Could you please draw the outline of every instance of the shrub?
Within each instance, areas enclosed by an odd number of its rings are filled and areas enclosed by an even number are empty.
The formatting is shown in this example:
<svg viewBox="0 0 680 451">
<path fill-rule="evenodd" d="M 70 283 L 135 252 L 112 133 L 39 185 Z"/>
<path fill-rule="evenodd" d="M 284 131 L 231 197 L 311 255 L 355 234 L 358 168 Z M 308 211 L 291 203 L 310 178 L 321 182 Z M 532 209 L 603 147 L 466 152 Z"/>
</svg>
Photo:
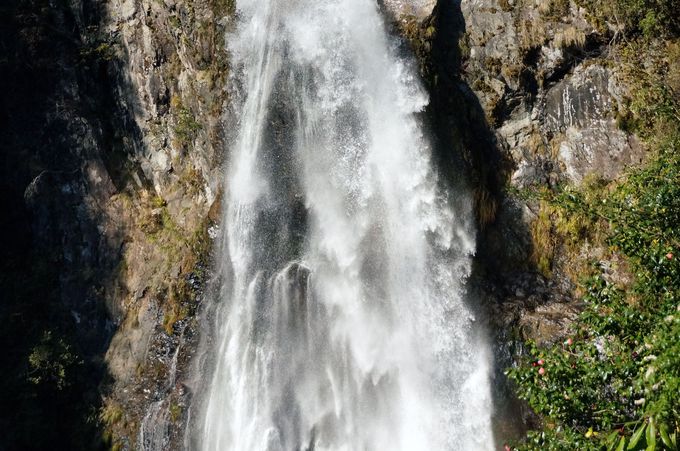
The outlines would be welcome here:
<svg viewBox="0 0 680 451">
<path fill-rule="evenodd" d="M 28 358 L 29 365 L 28 380 L 35 385 L 45 385 L 50 386 L 58 390 L 62 390 L 72 383 L 72 374 L 75 370 L 76 366 L 82 364 L 70 345 L 61 337 L 57 337 L 50 331 L 45 331 L 40 341 L 32 350 Z"/>
<path fill-rule="evenodd" d="M 680 17 L 678 10 L 677 0 L 614 0 L 610 2 L 603 2 L 596 0 L 577 0 L 578 4 L 586 8 L 598 22 L 607 22 L 621 28 L 625 34 L 632 35 L 642 33 L 646 38 L 669 37 L 679 36 L 680 31 Z"/>
</svg>

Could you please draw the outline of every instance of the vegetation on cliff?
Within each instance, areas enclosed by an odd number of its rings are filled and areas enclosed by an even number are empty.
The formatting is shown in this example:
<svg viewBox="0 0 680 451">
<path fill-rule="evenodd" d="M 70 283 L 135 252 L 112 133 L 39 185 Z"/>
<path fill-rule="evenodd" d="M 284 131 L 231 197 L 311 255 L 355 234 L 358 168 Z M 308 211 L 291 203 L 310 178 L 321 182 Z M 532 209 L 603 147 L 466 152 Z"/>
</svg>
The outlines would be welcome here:
<svg viewBox="0 0 680 451">
<path fill-rule="evenodd" d="M 594 22 L 602 29 L 606 29 L 607 23 L 615 25 L 622 34 L 633 35 L 641 32 L 646 38 L 676 36 L 680 31 L 680 17 L 677 11 L 678 6 L 676 1 L 672 0 L 616 0 L 609 2 L 602 2 L 594 0 L 580 0 L 576 2 L 583 6 L 589 11 Z"/>
<path fill-rule="evenodd" d="M 559 221 L 577 226 L 559 230 L 565 242 L 570 238 L 596 240 L 608 248 L 610 260 L 596 262 L 582 274 L 581 289 L 585 306 L 568 339 L 563 343 L 549 347 L 539 347 L 530 343 L 527 355 L 507 373 L 515 381 L 518 393 L 542 419 L 542 429 L 530 432 L 526 440 L 517 445 L 517 449 L 587 449 L 600 450 L 677 449 L 680 441 L 680 291 L 680 184 L 680 68 L 678 41 L 652 42 L 633 39 L 616 49 L 618 60 L 633 88 L 625 111 L 619 111 L 619 125 L 643 138 L 650 149 L 649 161 L 617 181 L 586 184 L 580 189 L 561 187 L 554 190 L 536 190 L 529 193 L 550 205 Z M 612 277 L 611 262 L 619 261 L 616 273 L 626 273 L 627 277 Z M 664 28 L 670 34 L 678 28 Z"/>
</svg>

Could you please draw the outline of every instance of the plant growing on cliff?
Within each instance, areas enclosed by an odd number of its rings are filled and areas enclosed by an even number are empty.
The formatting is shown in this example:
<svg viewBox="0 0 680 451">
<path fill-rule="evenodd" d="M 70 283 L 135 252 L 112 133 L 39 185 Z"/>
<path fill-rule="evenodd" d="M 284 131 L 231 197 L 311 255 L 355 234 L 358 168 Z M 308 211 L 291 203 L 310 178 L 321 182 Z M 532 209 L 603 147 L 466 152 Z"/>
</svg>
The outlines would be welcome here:
<svg viewBox="0 0 680 451">
<path fill-rule="evenodd" d="M 89 45 L 85 45 L 81 48 L 80 52 L 80 56 L 83 61 L 91 60 L 100 61 L 108 61 L 112 60 L 115 56 L 115 48 L 111 43 L 107 42 L 96 42 Z"/>
<path fill-rule="evenodd" d="M 669 449 L 675 449 L 680 429 L 680 409 L 676 400 L 680 387 L 680 267 L 677 258 L 680 236 L 676 225 L 680 220 L 680 159 L 676 153 L 680 146 L 680 132 L 654 162 L 644 169 L 636 171 L 604 202 L 598 205 L 586 204 L 578 193 L 566 192 L 556 196 L 555 202 L 577 215 L 595 214 L 610 218 L 609 244 L 613 249 L 627 256 L 636 278 L 633 288 L 627 292 L 608 282 L 604 274 L 595 275 L 585 283 L 587 306 L 574 328 L 571 343 L 544 349 L 530 345 L 527 358 L 508 372 L 518 385 L 518 392 L 545 421 L 545 430 L 531 434 L 527 450 L 539 445 L 543 449 L 599 449 L 633 445 L 629 450 L 651 445 L 655 439 Z M 543 360 L 543 374 L 539 374 L 536 363 Z M 641 431 L 648 437 L 643 440 Z"/>
<path fill-rule="evenodd" d="M 62 337 L 56 336 L 50 331 L 45 331 L 40 341 L 32 350 L 28 358 L 29 363 L 28 380 L 35 385 L 48 385 L 58 390 L 62 390 L 67 386 L 72 383 L 71 374 L 76 366 L 82 363 L 78 358 L 70 345 Z"/>
<path fill-rule="evenodd" d="M 201 128 L 201 124 L 197 122 L 191 110 L 185 106 L 183 104 L 179 96 L 175 95 L 171 99 L 171 106 L 174 111 L 175 125 L 173 130 L 178 144 L 182 147 L 188 146 Z"/>
<path fill-rule="evenodd" d="M 680 32 L 680 17 L 677 10 L 678 6 L 676 0 L 614 0 L 610 2 L 602 2 L 595 0 L 576 0 L 577 4 L 586 8 L 603 28 L 605 23 L 613 24 L 626 35 L 641 34 L 647 38 L 652 38 L 661 36 L 666 37 L 678 36 Z"/>
</svg>

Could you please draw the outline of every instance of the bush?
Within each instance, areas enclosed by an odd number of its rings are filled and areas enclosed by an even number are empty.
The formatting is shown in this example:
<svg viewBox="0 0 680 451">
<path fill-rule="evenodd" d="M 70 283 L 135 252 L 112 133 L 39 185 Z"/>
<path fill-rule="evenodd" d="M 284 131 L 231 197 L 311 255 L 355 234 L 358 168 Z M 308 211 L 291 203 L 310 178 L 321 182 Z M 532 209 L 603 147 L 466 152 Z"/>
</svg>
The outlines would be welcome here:
<svg viewBox="0 0 680 451">
<path fill-rule="evenodd" d="M 610 2 L 603 2 L 596 0 L 576 0 L 579 4 L 588 10 L 598 22 L 606 22 L 622 28 L 623 33 L 630 35 L 641 33 L 647 38 L 670 37 L 678 36 L 680 32 L 680 14 L 678 14 L 678 0 L 614 0 Z"/>
<path fill-rule="evenodd" d="M 576 192 L 564 192 L 555 197 L 555 203 L 577 215 L 593 210 L 610 219 L 611 232 L 608 241 L 613 250 L 623 253 L 629 260 L 636 280 L 631 290 L 625 291 L 607 281 L 602 272 L 585 282 L 587 293 L 584 298 L 587 306 L 574 327 L 572 337 L 561 346 L 543 349 L 530 344 L 527 357 L 507 373 L 517 384 L 519 394 L 545 421 L 545 430 L 531 435 L 527 450 L 536 445 L 549 449 L 608 449 L 623 444 L 640 443 L 627 449 L 640 449 L 651 445 L 655 439 L 669 449 L 675 449 L 680 428 L 680 407 L 677 398 L 680 388 L 680 268 L 678 263 L 680 207 L 680 160 L 676 152 L 680 149 L 680 132 L 673 144 L 646 168 L 635 172 L 601 205 L 587 205 Z M 644 429 L 646 438 L 639 436 Z"/>
</svg>

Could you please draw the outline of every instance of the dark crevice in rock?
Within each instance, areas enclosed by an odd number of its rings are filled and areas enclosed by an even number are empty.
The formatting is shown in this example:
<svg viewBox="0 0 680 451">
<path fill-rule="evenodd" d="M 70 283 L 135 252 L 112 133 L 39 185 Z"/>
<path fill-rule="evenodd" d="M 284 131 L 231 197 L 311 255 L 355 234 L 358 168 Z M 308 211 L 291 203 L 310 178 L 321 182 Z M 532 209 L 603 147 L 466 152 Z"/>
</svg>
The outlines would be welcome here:
<svg viewBox="0 0 680 451">
<path fill-rule="evenodd" d="M 546 90 L 558 83 L 570 74 L 575 67 L 587 60 L 592 60 L 601 57 L 607 50 L 606 43 L 600 35 L 594 34 L 586 35 L 585 42 L 582 46 L 572 45 L 564 49 L 564 56 L 561 64 L 557 65 L 552 72 L 548 76 L 544 78 L 544 87 Z"/>
</svg>

